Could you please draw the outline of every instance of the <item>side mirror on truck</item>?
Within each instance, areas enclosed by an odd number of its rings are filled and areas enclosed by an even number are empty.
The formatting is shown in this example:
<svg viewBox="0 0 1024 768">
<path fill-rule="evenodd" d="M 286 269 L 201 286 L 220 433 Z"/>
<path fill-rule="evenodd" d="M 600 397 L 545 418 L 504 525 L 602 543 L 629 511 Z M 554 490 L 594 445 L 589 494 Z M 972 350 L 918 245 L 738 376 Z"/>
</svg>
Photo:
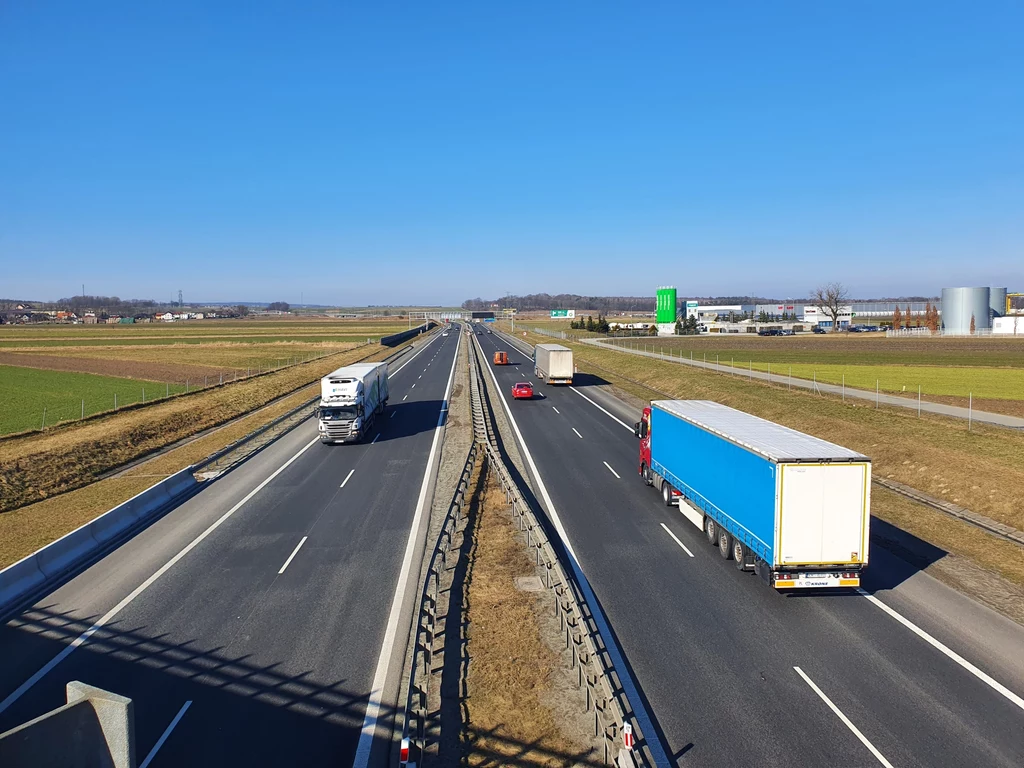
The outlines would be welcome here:
<svg viewBox="0 0 1024 768">
<path fill-rule="evenodd" d="M 634 425 L 634 434 L 636 438 L 641 439 L 641 422 L 636 422 Z"/>
</svg>

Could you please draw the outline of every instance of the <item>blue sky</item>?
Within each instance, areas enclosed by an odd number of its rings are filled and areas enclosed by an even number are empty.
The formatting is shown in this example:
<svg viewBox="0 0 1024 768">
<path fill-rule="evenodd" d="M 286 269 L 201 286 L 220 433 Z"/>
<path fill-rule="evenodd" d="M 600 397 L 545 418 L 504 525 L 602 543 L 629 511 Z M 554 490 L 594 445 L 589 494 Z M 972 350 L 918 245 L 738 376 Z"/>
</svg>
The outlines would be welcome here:
<svg viewBox="0 0 1024 768">
<path fill-rule="evenodd" d="M 722 3 L 521 2 L 489 3 L 13 2 L 0 8 L 0 296 L 55 298 L 80 292 L 165 299 L 182 289 L 187 299 L 342 303 L 448 303 L 515 292 L 652 295 L 656 285 L 674 284 L 682 295 L 744 294 L 799 296 L 825 280 L 841 280 L 858 296 L 932 294 L 949 285 L 1024 285 L 1024 5 L 1018 2 L 892 2 L 888 0 Z"/>
</svg>

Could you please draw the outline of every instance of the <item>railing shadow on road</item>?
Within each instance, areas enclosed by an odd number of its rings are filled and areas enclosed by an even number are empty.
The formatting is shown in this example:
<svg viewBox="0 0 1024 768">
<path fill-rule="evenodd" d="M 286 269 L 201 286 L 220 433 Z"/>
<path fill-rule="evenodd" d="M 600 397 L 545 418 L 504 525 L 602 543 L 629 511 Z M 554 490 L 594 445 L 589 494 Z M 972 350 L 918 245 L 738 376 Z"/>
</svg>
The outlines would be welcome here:
<svg viewBox="0 0 1024 768">
<path fill-rule="evenodd" d="M 369 692 L 354 689 L 349 681 L 302 669 L 305 664 L 293 661 L 298 653 L 262 663 L 254 653 L 228 653 L 223 645 L 204 645 L 194 639 L 179 640 L 128 621 L 113 621 L 93 633 L 88 640 L 0 715 L 1 733 L 64 703 L 66 681 L 76 679 L 131 698 L 134 705 L 136 750 L 140 764 L 187 700 L 193 702 L 160 749 L 152 766 L 256 766 L 349 765 L 354 758 Z M 472 754 L 476 765 L 602 765 L 595 755 L 564 752 L 541 743 L 510 738 L 502 725 L 485 732 L 468 727 L 461 741 L 462 756 Z M 18 614 L 5 628 L 33 646 L 27 657 L 49 661 L 92 627 L 96 617 L 78 618 L 47 605 Z M 396 766 L 399 709 L 385 703 L 371 753 L 370 766 Z M 18 664 L 15 686 L 35 673 L 37 667 Z M 11 679 L 5 679 L 0 699 L 10 693 Z M 7 650 L 0 646 L 0 656 L 9 659 Z"/>
<path fill-rule="evenodd" d="M 582 388 L 600 386 L 611 386 L 610 382 L 600 376 L 590 373 L 578 372 L 573 375 L 573 387 Z"/>
</svg>

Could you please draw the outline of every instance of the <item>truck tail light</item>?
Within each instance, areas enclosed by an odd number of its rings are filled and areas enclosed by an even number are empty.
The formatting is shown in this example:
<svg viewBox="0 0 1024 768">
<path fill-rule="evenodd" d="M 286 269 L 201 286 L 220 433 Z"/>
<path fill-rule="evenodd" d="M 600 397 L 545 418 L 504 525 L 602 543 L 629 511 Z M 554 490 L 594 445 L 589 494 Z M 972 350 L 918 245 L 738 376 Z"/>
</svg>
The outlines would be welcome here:
<svg viewBox="0 0 1024 768">
<path fill-rule="evenodd" d="M 409 738 L 403 738 L 401 742 L 400 753 L 400 765 L 408 765 L 410 754 L 410 742 Z"/>
</svg>

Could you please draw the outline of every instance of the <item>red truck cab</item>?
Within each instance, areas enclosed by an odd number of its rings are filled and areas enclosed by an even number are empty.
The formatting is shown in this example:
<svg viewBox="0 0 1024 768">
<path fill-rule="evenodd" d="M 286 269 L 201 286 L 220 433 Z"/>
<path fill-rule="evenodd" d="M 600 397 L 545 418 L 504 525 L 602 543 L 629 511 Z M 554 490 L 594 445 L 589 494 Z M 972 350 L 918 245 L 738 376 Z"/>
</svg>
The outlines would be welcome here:
<svg viewBox="0 0 1024 768">
<path fill-rule="evenodd" d="M 651 472 L 651 433 L 650 428 L 651 410 L 649 406 L 643 409 L 641 421 L 634 424 L 634 434 L 639 440 L 639 463 L 638 472 L 643 478 L 648 486 L 653 484 L 653 476 Z"/>
</svg>

